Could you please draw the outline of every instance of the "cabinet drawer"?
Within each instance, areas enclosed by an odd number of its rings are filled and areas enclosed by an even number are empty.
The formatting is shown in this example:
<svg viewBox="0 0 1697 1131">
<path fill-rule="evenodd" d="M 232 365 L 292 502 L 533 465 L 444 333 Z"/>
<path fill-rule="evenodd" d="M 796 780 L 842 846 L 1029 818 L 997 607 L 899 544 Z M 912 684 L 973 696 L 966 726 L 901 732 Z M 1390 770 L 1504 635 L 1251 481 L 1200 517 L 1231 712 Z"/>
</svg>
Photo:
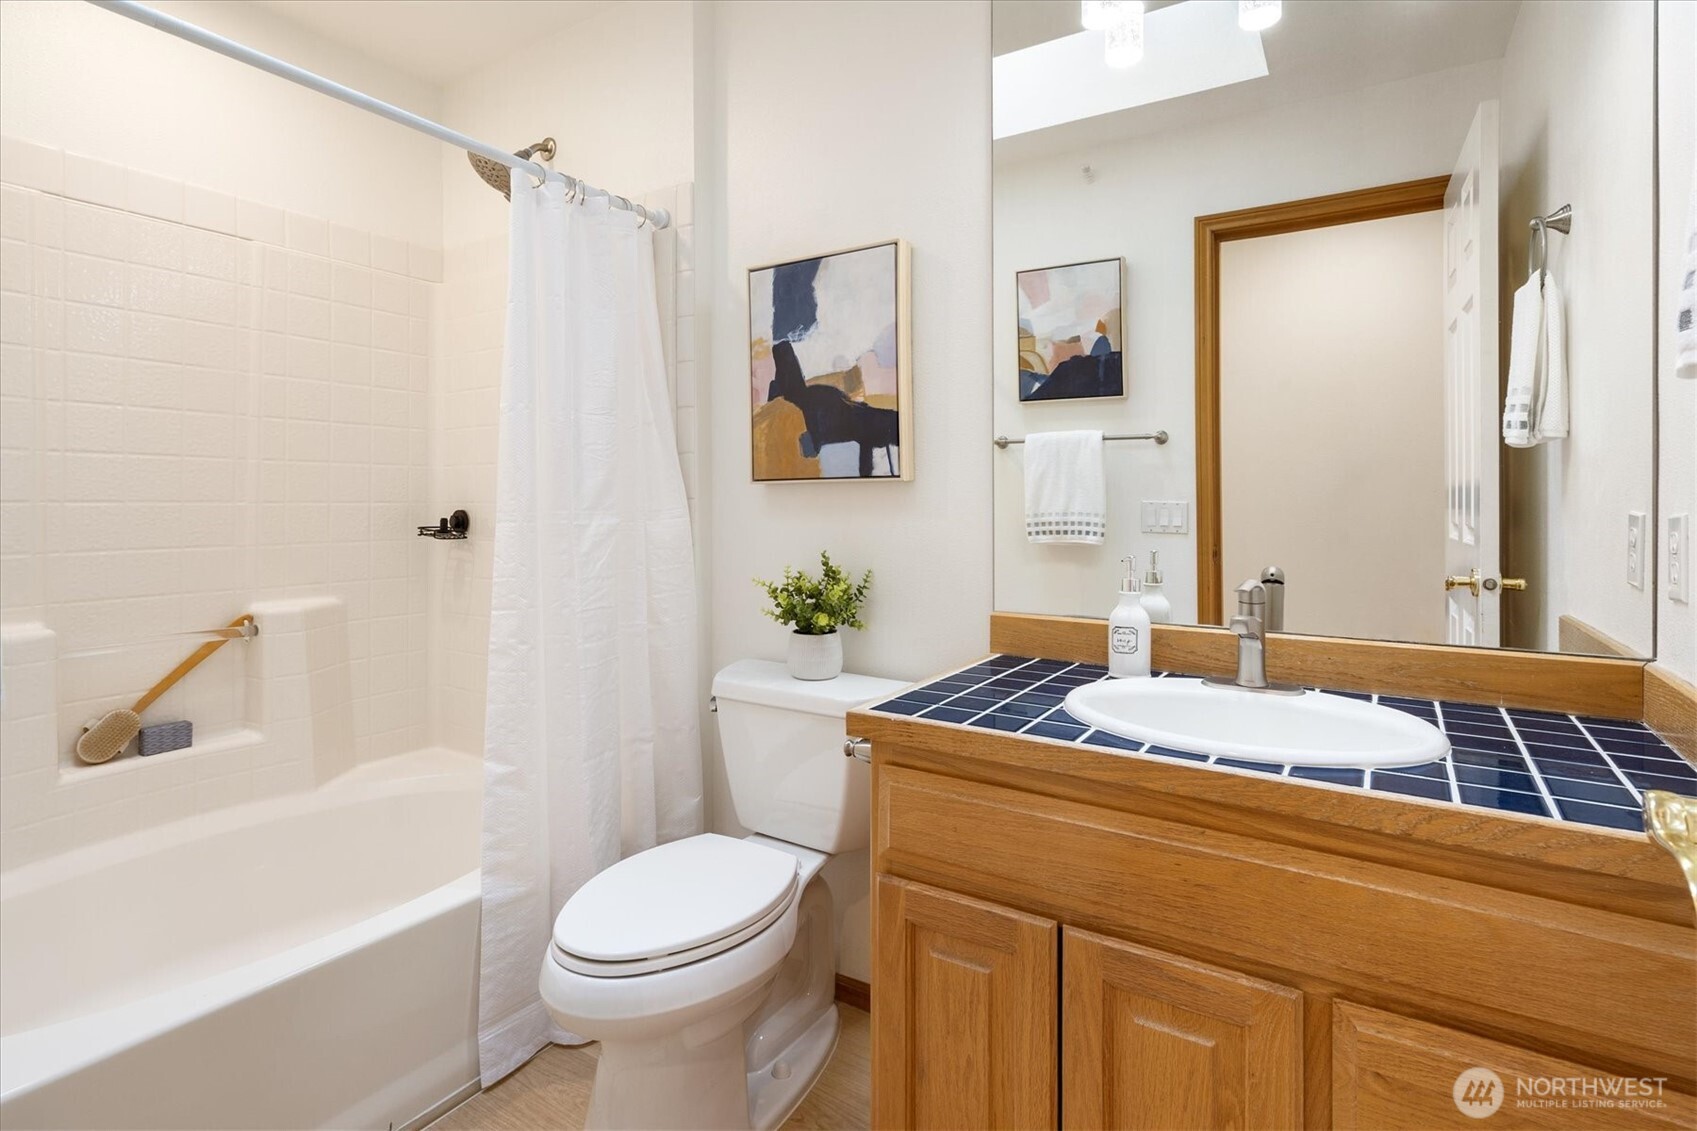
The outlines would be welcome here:
<svg viewBox="0 0 1697 1131">
<path fill-rule="evenodd" d="M 1697 938 L 1690 929 L 1335 855 L 897 767 L 883 767 L 877 775 L 874 868 L 999 901 L 1046 917 L 1297 986 L 1500 1036 L 1627 1072 L 1649 1070 L 1689 1089 L 1697 1056 Z"/>
<path fill-rule="evenodd" d="M 1612 1128 L 1689 1128 L 1697 1125 L 1697 1103 L 1688 1096 L 1659 1088 L 1655 1081 L 1627 1080 L 1525 1049 L 1341 1001 L 1333 1010 L 1333 1127 L 1341 1129 L 1423 1129 L 1443 1127 L 1477 1127 L 1488 1117 L 1490 1127 L 1567 1128 L 1606 1126 Z M 1602 1106 L 1612 1098 L 1624 1106 Z"/>
</svg>

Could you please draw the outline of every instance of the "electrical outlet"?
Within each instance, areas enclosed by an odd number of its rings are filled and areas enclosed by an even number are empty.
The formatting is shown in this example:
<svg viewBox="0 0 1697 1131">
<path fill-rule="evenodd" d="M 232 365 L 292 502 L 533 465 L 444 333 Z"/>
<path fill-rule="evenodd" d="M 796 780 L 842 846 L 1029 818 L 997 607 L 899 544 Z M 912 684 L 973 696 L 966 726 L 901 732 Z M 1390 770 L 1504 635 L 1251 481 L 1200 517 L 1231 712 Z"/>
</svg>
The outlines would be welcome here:
<svg viewBox="0 0 1697 1131">
<path fill-rule="evenodd" d="M 1627 577 L 1629 584 L 1636 588 L 1644 589 L 1645 579 L 1644 561 L 1645 557 L 1645 533 L 1647 517 L 1645 512 L 1628 512 L 1627 565 Z"/>
<path fill-rule="evenodd" d="M 1691 550 L 1689 545 L 1690 529 L 1689 515 L 1681 514 L 1668 517 L 1667 555 L 1669 599 L 1683 603 L 1689 601 L 1689 573 L 1691 566 Z"/>
<path fill-rule="evenodd" d="M 1141 504 L 1141 524 L 1143 533 L 1188 533 L 1188 502 L 1183 500 L 1143 500 Z"/>
</svg>

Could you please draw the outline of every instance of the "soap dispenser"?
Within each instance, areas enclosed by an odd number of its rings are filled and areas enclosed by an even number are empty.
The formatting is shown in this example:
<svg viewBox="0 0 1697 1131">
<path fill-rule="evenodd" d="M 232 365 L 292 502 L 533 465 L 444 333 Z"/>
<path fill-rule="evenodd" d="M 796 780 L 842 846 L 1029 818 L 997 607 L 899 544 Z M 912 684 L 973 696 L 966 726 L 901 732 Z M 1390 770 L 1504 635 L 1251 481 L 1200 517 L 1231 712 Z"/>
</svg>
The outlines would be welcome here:
<svg viewBox="0 0 1697 1131">
<path fill-rule="evenodd" d="M 1151 674 L 1150 656 L 1152 648 L 1151 620 L 1142 603 L 1142 594 L 1133 557 L 1125 557 L 1126 568 L 1118 602 L 1109 619 L 1109 675 L 1116 678 L 1147 677 Z"/>
<path fill-rule="evenodd" d="M 1157 624 L 1171 623 L 1171 605 L 1163 589 L 1163 576 L 1158 566 L 1158 551 L 1150 551 L 1149 569 L 1144 573 L 1141 596 L 1141 603 L 1151 622 Z"/>
</svg>

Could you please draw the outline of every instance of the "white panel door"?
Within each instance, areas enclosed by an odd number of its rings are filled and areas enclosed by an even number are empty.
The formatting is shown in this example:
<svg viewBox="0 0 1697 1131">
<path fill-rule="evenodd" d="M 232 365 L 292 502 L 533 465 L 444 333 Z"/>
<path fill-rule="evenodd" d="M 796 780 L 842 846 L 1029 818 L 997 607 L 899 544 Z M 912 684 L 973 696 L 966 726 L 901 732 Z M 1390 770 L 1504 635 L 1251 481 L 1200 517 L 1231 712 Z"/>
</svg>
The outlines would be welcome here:
<svg viewBox="0 0 1697 1131">
<path fill-rule="evenodd" d="M 1473 583 L 1444 590 L 1448 642 L 1456 644 L 1495 646 L 1500 644 L 1498 381 L 1498 104 L 1491 100 L 1480 105 L 1459 156 L 1445 197 L 1444 310 L 1445 336 L 1445 402 L 1446 570 L 1450 578 L 1471 578 Z M 1435 593 L 1444 579 L 1432 578 Z"/>
</svg>

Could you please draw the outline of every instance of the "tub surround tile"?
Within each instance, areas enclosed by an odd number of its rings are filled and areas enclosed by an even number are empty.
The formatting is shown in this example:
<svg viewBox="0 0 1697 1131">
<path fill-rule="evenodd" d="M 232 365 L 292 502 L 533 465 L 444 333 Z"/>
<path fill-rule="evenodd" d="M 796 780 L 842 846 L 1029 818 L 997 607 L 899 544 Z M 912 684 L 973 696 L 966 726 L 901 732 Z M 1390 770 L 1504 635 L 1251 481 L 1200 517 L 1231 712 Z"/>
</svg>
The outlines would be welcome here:
<svg viewBox="0 0 1697 1131">
<path fill-rule="evenodd" d="M 1499 812 L 1535 816 L 1617 830 L 1641 832 L 1641 791 L 1656 788 L 1697 798 L 1697 771 L 1641 723 L 1385 695 L 1331 692 L 1396 708 L 1440 726 L 1451 740 L 1452 752 L 1441 762 L 1369 772 L 1354 768 L 1292 767 L 1229 756 L 1214 756 L 1150 745 L 1084 727 L 1060 706 L 1070 688 L 1109 678 L 1103 666 L 999 654 L 911 689 L 868 710 L 983 728 L 1113 752 L 1189 760 L 1237 772 L 1281 776 L 1300 783 L 1359 789 Z"/>
</svg>

